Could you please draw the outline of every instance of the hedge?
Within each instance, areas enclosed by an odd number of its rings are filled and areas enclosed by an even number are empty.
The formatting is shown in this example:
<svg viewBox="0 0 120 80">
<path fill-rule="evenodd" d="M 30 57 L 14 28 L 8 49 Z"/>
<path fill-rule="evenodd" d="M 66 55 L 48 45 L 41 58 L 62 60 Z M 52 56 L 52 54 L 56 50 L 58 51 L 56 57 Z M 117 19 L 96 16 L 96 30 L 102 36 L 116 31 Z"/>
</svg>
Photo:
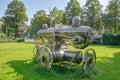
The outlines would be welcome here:
<svg viewBox="0 0 120 80">
<path fill-rule="evenodd" d="M 104 33 L 102 36 L 102 43 L 105 45 L 119 45 L 120 43 L 120 34 L 116 34 L 108 33 Z"/>
<path fill-rule="evenodd" d="M 9 38 L 1 39 L 0 37 L 0 43 L 4 43 L 13 42 L 24 42 L 24 39 L 18 38 L 20 39 L 13 39 Z"/>
<path fill-rule="evenodd" d="M 24 42 L 24 39 L 22 38 L 18 39 L 17 38 L 17 42 Z"/>
</svg>

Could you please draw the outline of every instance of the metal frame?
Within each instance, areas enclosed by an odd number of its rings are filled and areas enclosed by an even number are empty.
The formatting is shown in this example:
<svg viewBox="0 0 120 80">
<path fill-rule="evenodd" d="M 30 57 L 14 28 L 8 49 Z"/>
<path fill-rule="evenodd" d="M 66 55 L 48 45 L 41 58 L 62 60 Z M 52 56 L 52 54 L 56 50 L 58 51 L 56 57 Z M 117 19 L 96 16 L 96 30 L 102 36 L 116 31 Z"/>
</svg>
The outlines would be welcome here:
<svg viewBox="0 0 120 80">
<path fill-rule="evenodd" d="M 44 29 L 40 29 L 37 33 L 38 36 L 42 36 L 41 39 L 42 37 L 41 42 L 42 40 L 42 46 L 39 45 L 39 39 L 37 39 L 35 48 L 36 50 L 36 60 L 37 60 L 40 67 L 44 67 L 49 70 L 50 70 L 53 63 L 59 63 L 57 62 L 67 61 L 79 64 L 83 63 L 82 64 L 82 69 L 84 73 L 86 73 L 93 69 L 95 65 L 96 61 L 96 54 L 94 50 L 95 49 L 89 49 L 85 52 L 84 56 L 81 51 L 72 51 L 67 48 L 68 43 L 72 45 L 72 46 L 76 48 L 83 49 L 85 48 L 91 43 L 93 35 L 92 30 L 90 27 L 86 26 L 80 26 L 76 27 L 68 26 L 70 27 L 62 26 L 64 27 L 50 28 Z M 51 38 L 52 39 L 46 42 L 44 41 L 49 39 Z M 48 37 L 50 34 L 50 38 Z M 44 37 L 45 39 L 45 40 L 43 39 Z M 37 42 L 38 40 L 38 44 Z"/>
</svg>

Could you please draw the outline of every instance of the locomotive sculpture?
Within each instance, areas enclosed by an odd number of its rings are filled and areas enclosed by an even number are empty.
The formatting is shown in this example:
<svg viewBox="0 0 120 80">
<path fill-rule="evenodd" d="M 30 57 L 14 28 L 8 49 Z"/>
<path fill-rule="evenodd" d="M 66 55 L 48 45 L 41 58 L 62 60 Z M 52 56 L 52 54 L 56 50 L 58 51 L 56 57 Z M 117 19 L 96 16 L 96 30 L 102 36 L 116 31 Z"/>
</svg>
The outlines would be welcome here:
<svg viewBox="0 0 120 80">
<path fill-rule="evenodd" d="M 49 70 L 50 70 L 53 63 L 56 63 L 64 61 L 72 62 L 78 64 L 82 63 L 82 69 L 85 73 L 93 69 L 95 65 L 96 61 L 96 54 L 94 50 L 95 49 L 88 49 L 83 55 L 82 51 L 72 51 L 68 49 L 68 45 L 72 45 L 75 48 L 79 49 L 83 49 L 87 47 L 91 42 L 93 37 L 93 33 L 92 29 L 88 26 L 80 26 L 80 18 L 77 16 L 75 16 L 72 21 L 72 25 L 70 26 L 65 26 L 61 25 L 53 27 L 47 28 L 48 26 L 45 24 L 43 25 L 44 29 L 40 29 L 37 33 L 37 39 L 35 40 L 36 46 L 35 45 L 36 52 L 36 56 L 35 54 L 36 60 L 37 60 L 40 67 L 44 67 Z M 43 45 L 40 45 L 41 44 Z"/>
</svg>

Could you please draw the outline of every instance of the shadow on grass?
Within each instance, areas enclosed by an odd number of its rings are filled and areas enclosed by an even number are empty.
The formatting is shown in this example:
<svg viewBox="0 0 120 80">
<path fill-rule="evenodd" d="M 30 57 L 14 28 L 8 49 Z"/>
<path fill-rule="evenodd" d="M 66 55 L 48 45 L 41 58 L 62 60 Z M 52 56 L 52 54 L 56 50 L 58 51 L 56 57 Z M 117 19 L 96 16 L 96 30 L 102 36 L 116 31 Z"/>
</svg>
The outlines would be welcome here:
<svg viewBox="0 0 120 80">
<path fill-rule="evenodd" d="M 85 78 L 89 77 L 84 74 L 83 73 L 80 65 L 76 65 L 71 67 L 69 66 L 70 67 L 61 66 L 58 64 L 53 64 L 52 68 L 50 72 L 43 68 L 39 68 L 36 61 L 34 60 L 27 60 L 23 61 L 17 60 L 19 61 L 11 61 L 6 64 L 9 64 L 11 68 L 13 68 L 15 72 L 11 72 L 13 73 L 17 73 L 15 74 L 18 75 L 22 76 L 22 79 L 20 80 L 77 80 Z M 10 74 L 12 73 L 8 73 L 6 74 Z"/>
<path fill-rule="evenodd" d="M 14 73 L 18 74 L 16 75 L 20 75 L 23 77 L 19 80 L 79 80 L 87 78 L 86 75 L 84 75 L 81 69 L 81 67 L 82 66 L 78 65 L 74 67 L 65 67 L 61 66 L 58 64 L 54 64 L 52 67 L 51 71 L 49 73 L 46 69 L 40 68 L 39 68 L 36 61 L 34 60 L 27 60 L 23 61 L 17 60 L 19 61 L 11 61 L 6 64 L 9 64 L 11 68 L 13 68 L 15 72 Z M 120 63 L 119 65 L 120 57 L 120 52 L 117 53 L 116 52 L 113 58 L 109 58 L 105 57 L 99 58 L 103 61 L 97 61 L 96 69 L 97 69 L 95 73 L 92 74 L 92 77 L 89 78 L 95 77 L 97 79 L 102 78 L 105 74 L 105 80 L 106 78 L 110 80 L 118 80 L 118 77 L 120 80 L 120 77 L 117 76 L 117 74 L 120 74 L 119 69 Z M 119 73 L 115 73 L 116 70 Z M 9 72 L 8 74 L 10 74 Z M 18 80 L 17 78 L 16 80 Z M 114 76 L 111 76 L 112 75 Z"/>
</svg>

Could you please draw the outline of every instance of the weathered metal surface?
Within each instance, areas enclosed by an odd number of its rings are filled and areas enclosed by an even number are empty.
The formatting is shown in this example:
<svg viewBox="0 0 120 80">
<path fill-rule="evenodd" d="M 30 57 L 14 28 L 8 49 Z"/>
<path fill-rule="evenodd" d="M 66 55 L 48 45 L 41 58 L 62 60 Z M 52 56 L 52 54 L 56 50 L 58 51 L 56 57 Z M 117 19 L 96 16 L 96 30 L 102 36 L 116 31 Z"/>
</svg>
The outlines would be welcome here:
<svg viewBox="0 0 120 80">
<path fill-rule="evenodd" d="M 56 28 L 55 31 L 56 32 L 75 32 L 73 33 L 82 32 L 90 32 L 88 33 L 92 32 L 92 29 L 88 26 L 81 26 L 77 27 L 67 26 L 61 26 L 60 28 L 56 27 L 55 28 Z M 50 27 L 52 28 L 42 29 L 41 29 L 36 33 L 53 33 L 54 32 L 54 27 Z"/>
<path fill-rule="evenodd" d="M 54 27 L 49 28 L 41 29 L 37 32 L 36 49 L 36 58 L 40 67 L 44 67 L 49 70 L 51 69 L 51 66 L 53 62 L 56 63 L 64 61 L 67 61 L 79 64 L 81 63 L 83 64 L 82 68 L 84 73 L 86 73 L 91 69 L 94 67 L 96 60 L 96 55 L 94 50 L 93 49 L 89 49 L 85 52 L 84 56 L 81 51 L 72 51 L 68 49 L 68 45 L 70 45 L 74 47 L 74 48 L 83 49 L 87 47 L 91 42 L 93 37 L 93 33 L 91 28 L 88 26 L 80 26 L 79 19 L 80 18 L 75 18 L 75 20 L 73 21 L 79 21 L 75 23 L 71 26 L 58 26 L 54 28 Z M 43 45 L 41 46 L 40 47 L 40 42 Z"/>
</svg>

